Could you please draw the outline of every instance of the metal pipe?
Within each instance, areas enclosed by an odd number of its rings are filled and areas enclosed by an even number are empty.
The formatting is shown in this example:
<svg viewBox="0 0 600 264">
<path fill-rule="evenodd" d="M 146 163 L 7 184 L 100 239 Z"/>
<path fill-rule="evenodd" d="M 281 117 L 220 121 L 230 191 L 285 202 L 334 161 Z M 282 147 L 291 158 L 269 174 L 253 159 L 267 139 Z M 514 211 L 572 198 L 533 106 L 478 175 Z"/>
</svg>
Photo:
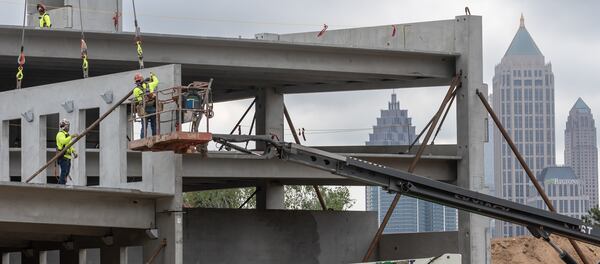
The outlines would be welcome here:
<svg viewBox="0 0 600 264">
<path fill-rule="evenodd" d="M 236 129 L 241 123 L 252 107 L 255 104 L 256 100 L 255 98 L 250 105 L 246 110 L 242 116 L 238 121 L 231 131 L 230 130 L 230 135 L 234 133 Z M 220 152 L 223 148 L 223 146 L 222 145 L 219 149 Z"/>
<path fill-rule="evenodd" d="M 243 204 L 240 205 L 238 209 L 242 209 L 256 194 L 258 192 L 259 188 L 258 187 L 254 189 L 256 190 L 251 194 L 251 196 L 246 199 L 243 203 Z"/>
<path fill-rule="evenodd" d="M 478 89 L 476 93 L 479 98 L 492 118 L 494 122 L 519 162 L 523 168 L 536 189 L 544 201 L 548 208 L 552 212 L 557 212 L 553 205 L 549 198 L 535 177 L 532 171 L 527 164 L 506 130 L 495 113 L 485 97 Z M 573 247 L 584 264 L 591 264 L 585 257 L 579 246 L 572 239 L 568 238 L 569 242 Z"/>
<path fill-rule="evenodd" d="M 419 148 L 408 169 L 408 173 L 413 173 L 417 165 L 437 124 L 445 108 L 449 101 L 459 84 L 461 80 L 462 72 L 454 77 L 448 90 L 446 95 L 443 100 L 432 120 L 431 120 L 429 128 L 422 144 L 419 145 Z M 362 260 L 363 262 L 367 262 L 373 253 L 390 218 L 402 194 L 397 193 L 394 198 L 384 217 L 384 218 L 375 235 L 367 251 Z"/>
<path fill-rule="evenodd" d="M 418 141 L 423 134 L 429 127 L 431 124 L 433 120 L 433 117 L 426 125 L 419 134 L 409 146 L 407 152 L 411 152 L 410 151 L 412 148 Z"/>
<path fill-rule="evenodd" d="M 292 134 L 296 143 L 297 144 L 301 145 L 300 139 L 299 138 L 295 131 L 296 131 L 286 106 L 284 105 L 284 115 L 288 124 L 288 125 L 292 132 Z M 320 191 L 319 186 L 315 185 L 312 185 L 314 190 L 315 190 L 317 197 L 321 206 L 322 210 L 327 210 L 327 207 L 324 199 Z"/>
<path fill-rule="evenodd" d="M 66 153 L 67 150 L 85 136 L 97 126 L 102 121 L 109 115 L 134 93 L 132 89 L 119 101 L 106 112 L 98 119 L 88 127 L 84 131 L 68 144 L 59 152 L 43 166 L 39 169 L 24 182 L 28 183 L 49 166 L 54 162 L 61 156 Z"/>
<path fill-rule="evenodd" d="M 448 104 L 441 121 L 432 140 L 432 145 L 436 144 L 435 143 L 435 140 L 441 130 L 442 126 L 441 124 L 443 124 L 455 99 L 456 95 L 456 90 L 453 94 L 449 104 Z"/>
<path fill-rule="evenodd" d="M 160 244 L 158 248 L 155 251 L 150 258 L 146 263 L 147 264 L 149 264 L 153 263 L 155 259 L 161 251 L 162 249 L 166 247 L 167 243 L 166 239 L 163 239 Z"/>
</svg>

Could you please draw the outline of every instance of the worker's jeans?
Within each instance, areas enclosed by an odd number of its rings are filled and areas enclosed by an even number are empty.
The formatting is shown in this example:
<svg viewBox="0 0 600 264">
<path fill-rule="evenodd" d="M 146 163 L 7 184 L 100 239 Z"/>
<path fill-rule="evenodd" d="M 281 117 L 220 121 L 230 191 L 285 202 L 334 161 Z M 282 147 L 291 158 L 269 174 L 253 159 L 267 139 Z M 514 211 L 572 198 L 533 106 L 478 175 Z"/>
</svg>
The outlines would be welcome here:
<svg viewBox="0 0 600 264">
<path fill-rule="evenodd" d="M 156 115 L 152 115 L 154 116 L 148 117 L 147 116 L 146 121 L 145 125 L 143 119 L 142 121 L 142 125 L 140 134 L 140 138 L 144 138 L 145 136 L 144 126 L 152 130 L 152 135 L 156 135 L 157 134 L 156 127 Z M 147 107 L 145 110 L 147 115 L 156 113 L 156 109 L 153 107 Z"/>
<path fill-rule="evenodd" d="M 58 182 L 58 184 L 66 184 L 66 181 L 68 176 L 70 172 L 71 164 L 71 160 L 63 157 L 63 158 L 58 159 L 58 163 L 60 167 L 60 172 L 61 170 L 60 176 Z"/>
</svg>

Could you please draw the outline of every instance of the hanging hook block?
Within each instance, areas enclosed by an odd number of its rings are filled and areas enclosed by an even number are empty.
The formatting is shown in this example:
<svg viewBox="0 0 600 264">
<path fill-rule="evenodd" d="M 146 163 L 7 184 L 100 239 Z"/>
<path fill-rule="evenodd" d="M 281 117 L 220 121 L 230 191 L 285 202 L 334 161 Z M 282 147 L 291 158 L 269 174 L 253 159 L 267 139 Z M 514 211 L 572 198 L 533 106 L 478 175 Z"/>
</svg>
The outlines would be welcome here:
<svg viewBox="0 0 600 264">
<path fill-rule="evenodd" d="M 66 101 L 62 104 L 61 105 L 65 110 L 68 113 L 72 113 L 74 110 L 74 102 L 71 100 L 67 100 L 69 101 Z"/>
<path fill-rule="evenodd" d="M 108 91 L 101 95 L 101 96 L 103 99 L 107 104 L 111 104 L 113 101 L 113 93 L 112 91 Z"/>
<path fill-rule="evenodd" d="M 28 110 L 28 111 L 21 114 L 26 121 L 29 122 L 33 122 L 34 118 L 34 115 L 33 110 Z"/>
</svg>

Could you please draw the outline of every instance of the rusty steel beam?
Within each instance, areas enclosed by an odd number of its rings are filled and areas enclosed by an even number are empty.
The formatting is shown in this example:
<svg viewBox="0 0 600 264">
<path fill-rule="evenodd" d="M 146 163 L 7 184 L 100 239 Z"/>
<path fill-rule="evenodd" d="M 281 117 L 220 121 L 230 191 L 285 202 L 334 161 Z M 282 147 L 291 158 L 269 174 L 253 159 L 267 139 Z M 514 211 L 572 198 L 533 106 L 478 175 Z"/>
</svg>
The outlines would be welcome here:
<svg viewBox="0 0 600 264">
<path fill-rule="evenodd" d="M 296 143 L 297 144 L 302 145 L 298 136 L 295 132 L 296 131 L 286 106 L 284 104 L 284 114 L 289 127 L 292 132 L 292 134 Z M 315 190 L 317 197 L 322 208 L 322 210 L 327 210 L 327 207 L 324 199 L 320 191 L 319 186 L 315 185 L 313 185 L 313 189 Z"/>
</svg>

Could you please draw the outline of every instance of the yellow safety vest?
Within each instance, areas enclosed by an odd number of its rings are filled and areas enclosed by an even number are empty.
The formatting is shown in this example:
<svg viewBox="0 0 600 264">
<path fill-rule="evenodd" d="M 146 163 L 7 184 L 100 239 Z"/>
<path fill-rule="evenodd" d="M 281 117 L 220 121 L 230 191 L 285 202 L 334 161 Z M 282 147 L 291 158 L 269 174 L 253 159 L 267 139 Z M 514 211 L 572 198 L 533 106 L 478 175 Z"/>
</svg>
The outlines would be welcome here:
<svg viewBox="0 0 600 264">
<path fill-rule="evenodd" d="M 52 26 L 50 16 L 45 12 L 40 16 L 39 17 L 39 24 L 40 28 L 48 27 L 48 28 Z"/>
<path fill-rule="evenodd" d="M 61 130 L 57 133 L 56 137 L 56 141 L 57 151 L 62 151 L 64 147 L 68 145 L 71 142 L 72 138 L 67 132 Z M 73 146 L 72 146 L 64 153 L 64 158 L 71 159 L 72 159 L 72 154 L 74 154 L 75 150 Z"/>
</svg>

